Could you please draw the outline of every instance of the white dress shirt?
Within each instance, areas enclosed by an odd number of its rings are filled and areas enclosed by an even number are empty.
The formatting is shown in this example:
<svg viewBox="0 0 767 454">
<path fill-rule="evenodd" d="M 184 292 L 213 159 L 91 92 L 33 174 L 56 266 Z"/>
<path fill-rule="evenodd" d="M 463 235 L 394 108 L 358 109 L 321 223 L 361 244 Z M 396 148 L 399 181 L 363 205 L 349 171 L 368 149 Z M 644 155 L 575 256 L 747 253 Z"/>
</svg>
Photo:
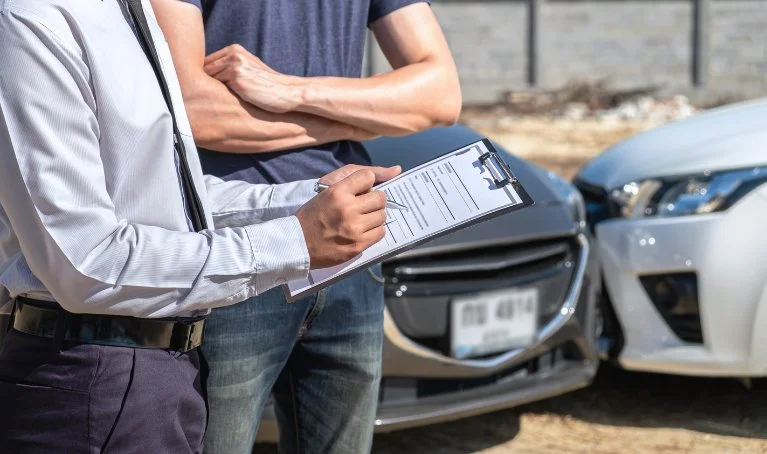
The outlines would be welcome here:
<svg viewBox="0 0 767 454">
<path fill-rule="evenodd" d="M 187 152 L 189 166 L 211 230 L 193 233 L 186 212 L 174 148 L 171 118 L 153 70 L 134 33 L 129 13 L 120 0 L 0 0 L 0 299 L 20 295 L 57 301 L 69 312 L 157 317 L 192 314 L 214 307 L 237 303 L 286 281 L 306 277 L 310 262 L 301 227 L 293 213 L 314 194 L 312 181 L 272 186 L 223 181 L 202 173 L 168 47 L 148 1 L 143 3 L 170 92 Z"/>
</svg>

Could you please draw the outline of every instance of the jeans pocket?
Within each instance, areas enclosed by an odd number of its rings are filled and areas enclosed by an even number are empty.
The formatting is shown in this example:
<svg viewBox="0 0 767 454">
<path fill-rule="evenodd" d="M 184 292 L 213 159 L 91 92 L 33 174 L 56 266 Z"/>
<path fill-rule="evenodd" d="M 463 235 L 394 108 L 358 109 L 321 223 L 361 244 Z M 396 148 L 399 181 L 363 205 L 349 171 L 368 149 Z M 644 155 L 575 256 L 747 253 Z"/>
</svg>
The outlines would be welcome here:
<svg viewBox="0 0 767 454">
<path fill-rule="evenodd" d="M 385 279 L 382 274 L 381 264 L 377 264 L 367 268 L 367 272 L 371 279 L 372 279 L 376 282 L 381 285 L 385 284 Z"/>
</svg>

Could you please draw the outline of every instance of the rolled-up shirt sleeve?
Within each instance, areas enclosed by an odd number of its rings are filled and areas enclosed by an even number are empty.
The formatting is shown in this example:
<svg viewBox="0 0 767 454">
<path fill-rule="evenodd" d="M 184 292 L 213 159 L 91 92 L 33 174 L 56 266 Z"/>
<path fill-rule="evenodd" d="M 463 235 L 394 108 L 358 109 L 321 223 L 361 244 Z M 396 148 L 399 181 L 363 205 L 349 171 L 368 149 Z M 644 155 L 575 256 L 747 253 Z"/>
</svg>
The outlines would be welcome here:
<svg viewBox="0 0 767 454">
<path fill-rule="evenodd" d="M 43 26 L 31 21 L 13 20 L 0 16 L 3 41 L 0 53 L 0 202 L 22 254 L 12 260 L 25 261 L 34 275 L 66 310 L 78 313 L 99 313 L 161 318 L 236 303 L 287 280 L 305 278 L 310 264 L 300 225 L 295 217 L 272 219 L 258 225 L 184 233 L 150 225 L 143 225 L 118 217 L 108 192 L 101 153 L 95 100 L 89 86 L 89 70 L 82 59 Z M 266 190 L 288 213 L 307 193 L 306 184 L 292 187 L 241 191 L 241 199 L 233 204 L 240 208 Z M 234 187 L 211 181 L 217 206 L 227 208 L 223 201 Z M 263 211 L 278 214 L 280 209 Z M 279 191 L 288 191 L 282 199 Z"/>
</svg>

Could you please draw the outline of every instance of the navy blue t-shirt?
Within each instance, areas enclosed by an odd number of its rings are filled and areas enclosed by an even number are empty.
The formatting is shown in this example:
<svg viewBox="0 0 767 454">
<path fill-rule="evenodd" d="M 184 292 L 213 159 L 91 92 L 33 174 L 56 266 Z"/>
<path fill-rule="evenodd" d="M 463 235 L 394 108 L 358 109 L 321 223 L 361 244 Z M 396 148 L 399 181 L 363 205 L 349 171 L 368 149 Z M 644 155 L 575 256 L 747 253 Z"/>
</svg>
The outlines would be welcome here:
<svg viewBox="0 0 767 454">
<path fill-rule="evenodd" d="M 366 30 L 369 24 L 402 7 L 427 0 L 183 0 L 202 8 L 206 37 L 206 53 L 212 53 L 234 43 L 240 44 L 278 72 L 299 76 L 361 77 Z M 341 141 L 323 145 L 271 153 L 245 154 L 223 153 L 199 149 L 204 172 L 226 179 L 234 179 L 257 183 L 279 183 L 319 177 L 346 164 L 369 164 L 370 159 L 361 143 L 348 141 Z"/>
</svg>

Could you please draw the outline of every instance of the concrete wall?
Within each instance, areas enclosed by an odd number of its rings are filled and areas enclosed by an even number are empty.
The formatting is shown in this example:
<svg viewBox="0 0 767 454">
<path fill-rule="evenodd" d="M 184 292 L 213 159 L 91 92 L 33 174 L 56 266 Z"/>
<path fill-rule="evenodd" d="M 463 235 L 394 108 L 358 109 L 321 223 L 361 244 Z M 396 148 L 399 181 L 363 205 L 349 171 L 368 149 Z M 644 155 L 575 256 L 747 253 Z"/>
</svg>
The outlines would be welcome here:
<svg viewBox="0 0 767 454">
<path fill-rule="evenodd" d="M 767 0 L 749 0 L 729 1 L 722 0 L 713 2 L 711 14 L 711 37 L 709 78 L 711 90 L 724 95 L 733 95 L 762 96 L 767 95 Z"/>
<path fill-rule="evenodd" d="M 560 87 L 570 81 L 607 80 L 612 86 L 624 88 L 660 85 L 668 93 L 684 93 L 702 101 L 723 97 L 748 98 L 767 95 L 767 0 L 433 0 L 433 8 L 446 35 L 458 65 L 466 103 L 496 102 L 507 90 L 547 89 Z M 380 72 L 389 68 L 376 45 L 371 43 L 368 58 L 368 72 Z"/>
</svg>

